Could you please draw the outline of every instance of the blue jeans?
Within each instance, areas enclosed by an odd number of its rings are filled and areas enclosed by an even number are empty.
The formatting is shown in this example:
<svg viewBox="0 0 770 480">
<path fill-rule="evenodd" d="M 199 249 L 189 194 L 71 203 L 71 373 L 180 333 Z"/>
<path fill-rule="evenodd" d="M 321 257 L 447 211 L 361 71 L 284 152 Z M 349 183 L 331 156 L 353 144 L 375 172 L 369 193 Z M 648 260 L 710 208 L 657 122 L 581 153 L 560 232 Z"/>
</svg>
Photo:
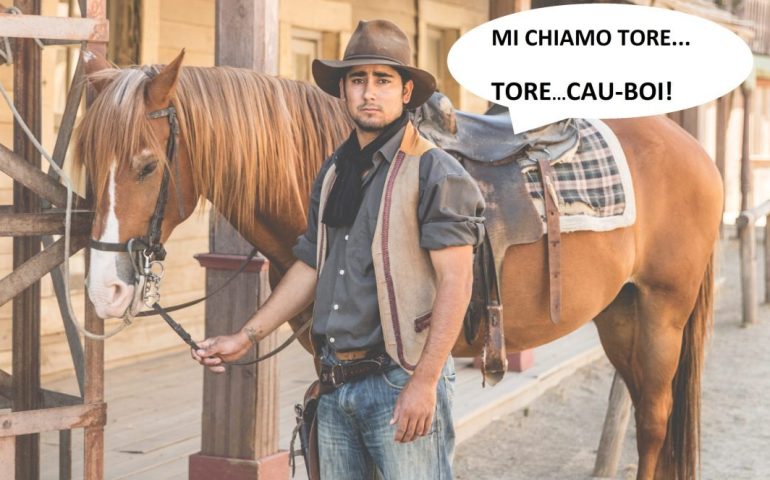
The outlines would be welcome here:
<svg viewBox="0 0 770 480">
<path fill-rule="evenodd" d="M 452 479 L 452 462 L 455 438 L 451 409 L 454 391 L 455 375 L 453 360 L 450 356 L 442 372 L 442 376 L 438 383 L 436 409 L 432 426 L 429 433 L 408 443 L 398 443 L 394 440 L 396 425 L 389 425 L 398 395 L 411 377 L 406 371 L 396 365 L 385 373 L 370 376 L 358 381 L 343 385 L 334 392 L 322 396 L 318 406 L 318 433 L 321 480 L 367 480 L 377 478 L 377 471 L 383 480 L 441 480 Z M 332 357 L 324 356 L 321 361 L 328 364 L 341 363 Z"/>
</svg>

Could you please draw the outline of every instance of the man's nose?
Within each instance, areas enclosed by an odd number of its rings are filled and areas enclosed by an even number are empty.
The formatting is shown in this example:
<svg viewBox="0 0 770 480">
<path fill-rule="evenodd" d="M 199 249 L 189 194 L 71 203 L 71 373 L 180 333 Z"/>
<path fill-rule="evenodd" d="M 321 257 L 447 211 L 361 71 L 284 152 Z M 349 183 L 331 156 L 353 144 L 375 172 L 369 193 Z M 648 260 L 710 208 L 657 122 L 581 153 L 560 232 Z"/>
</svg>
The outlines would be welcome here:
<svg viewBox="0 0 770 480">
<path fill-rule="evenodd" d="M 375 86 L 373 81 L 367 81 L 364 90 L 364 98 L 367 100 L 372 100 L 376 97 Z"/>
</svg>

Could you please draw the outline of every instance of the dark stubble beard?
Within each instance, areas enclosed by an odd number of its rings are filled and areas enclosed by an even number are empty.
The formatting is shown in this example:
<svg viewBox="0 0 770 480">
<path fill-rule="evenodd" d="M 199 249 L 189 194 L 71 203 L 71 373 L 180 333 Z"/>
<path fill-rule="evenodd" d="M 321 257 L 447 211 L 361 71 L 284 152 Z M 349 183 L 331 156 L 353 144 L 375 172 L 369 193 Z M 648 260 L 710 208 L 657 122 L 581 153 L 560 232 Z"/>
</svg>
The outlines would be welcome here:
<svg viewBox="0 0 770 480">
<path fill-rule="evenodd" d="M 390 123 L 381 124 L 377 125 L 373 125 L 365 123 L 357 118 L 353 118 L 353 120 L 356 125 L 361 131 L 369 133 L 375 133 L 379 134 L 381 132 L 391 123 L 399 118 L 403 112 L 403 109 L 397 117 L 393 119 Z"/>
</svg>

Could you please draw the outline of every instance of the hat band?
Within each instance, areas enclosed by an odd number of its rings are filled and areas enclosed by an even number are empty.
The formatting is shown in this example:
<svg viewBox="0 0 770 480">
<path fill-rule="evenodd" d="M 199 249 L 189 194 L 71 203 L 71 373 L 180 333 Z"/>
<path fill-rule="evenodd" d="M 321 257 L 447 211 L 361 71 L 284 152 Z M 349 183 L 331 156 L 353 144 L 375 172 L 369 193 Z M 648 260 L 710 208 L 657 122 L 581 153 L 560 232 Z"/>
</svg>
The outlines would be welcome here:
<svg viewBox="0 0 770 480">
<path fill-rule="evenodd" d="M 382 55 L 360 54 L 355 55 L 349 55 L 344 57 L 343 60 L 344 61 L 363 59 L 384 60 L 394 62 L 400 65 L 405 66 L 410 66 L 405 64 L 401 61 L 397 59 L 390 57 Z"/>
</svg>

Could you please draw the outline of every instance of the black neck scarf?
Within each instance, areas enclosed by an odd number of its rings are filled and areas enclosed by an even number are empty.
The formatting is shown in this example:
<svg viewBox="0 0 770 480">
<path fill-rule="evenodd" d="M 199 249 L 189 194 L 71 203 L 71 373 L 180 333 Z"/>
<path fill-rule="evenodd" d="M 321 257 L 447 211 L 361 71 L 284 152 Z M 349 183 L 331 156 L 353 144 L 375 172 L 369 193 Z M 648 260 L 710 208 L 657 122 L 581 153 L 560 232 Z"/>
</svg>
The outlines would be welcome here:
<svg viewBox="0 0 770 480">
<path fill-rule="evenodd" d="M 322 221 L 328 226 L 337 228 L 352 225 L 362 202 L 362 174 L 373 167 L 373 155 L 389 140 L 405 126 L 409 118 L 405 109 L 400 117 L 385 127 L 378 137 L 361 149 L 355 129 L 351 134 L 349 138 L 339 147 L 335 164 L 337 177 L 326 202 Z"/>
</svg>

